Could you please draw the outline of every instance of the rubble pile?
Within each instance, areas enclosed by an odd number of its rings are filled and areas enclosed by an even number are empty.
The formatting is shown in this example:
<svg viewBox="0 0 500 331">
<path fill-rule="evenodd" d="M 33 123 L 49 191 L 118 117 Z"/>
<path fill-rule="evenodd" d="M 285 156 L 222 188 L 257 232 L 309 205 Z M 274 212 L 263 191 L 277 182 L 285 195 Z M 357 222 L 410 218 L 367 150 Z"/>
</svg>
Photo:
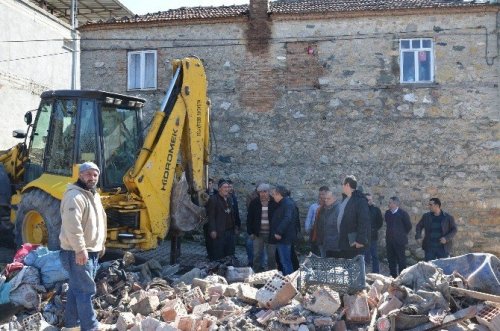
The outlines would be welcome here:
<svg viewBox="0 0 500 331">
<path fill-rule="evenodd" d="M 396 279 L 378 274 L 364 274 L 364 267 L 357 269 L 357 274 L 352 277 L 344 269 L 339 279 L 339 266 L 328 269 L 331 265 L 322 260 L 322 266 L 314 266 L 306 259 L 301 269 L 286 277 L 275 270 L 254 274 L 251 268 L 234 266 L 234 261 L 228 260 L 203 264 L 183 272 L 178 265 L 162 265 L 154 260 L 138 265 L 134 265 L 134 256 L 127 252 L 122 259 L 102 263 L 96 277 L 96 293 L 94 304 L 100 322 L 111 325 L 118 331 L 180 330 L 185 331 L 220 330 L 404 330 L 500 330 L 500 288 L 489 290 L 499 278 L 498 258 L 490 256 L 488 269 L 493 277 L 488 278 L 481 272 L 482 281 L 477 283 L 477 273 L 460 274 L 461 268 L 447 274 L 433 263 L 421 262 L 404 270 Z M 24 266 L 6 277 L 5 269 L 0 282 L 0 303 L 0 330 L 57 330 L 64 325 L 62 318 L 67 287 L 64 280 L 43 286 L 41 269 L 31 266 Z M 329 263 L 336 263 L 345 266 L 346 260 L 331 259 Z M 364 280 L 364 287 L 358 290 L 360 275 Z"/>
</svg>

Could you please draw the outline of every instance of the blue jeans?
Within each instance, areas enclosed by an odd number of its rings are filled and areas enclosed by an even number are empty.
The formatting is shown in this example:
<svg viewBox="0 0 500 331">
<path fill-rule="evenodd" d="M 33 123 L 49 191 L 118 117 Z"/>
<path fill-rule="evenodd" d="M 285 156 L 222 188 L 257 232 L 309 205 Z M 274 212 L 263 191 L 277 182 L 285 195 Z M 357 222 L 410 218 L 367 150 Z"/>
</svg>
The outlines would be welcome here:
<svg viewBox="0 0 500 331">
<path fill-rule="evenodd" d="M 372 239 L 370 246 L 366 249 L 365 254 L 365 260 L 367 264 L 373 263 L 372 264 L 372 272 L 375 273 L 379 273 L 379 269 L 378 248 L 378 241 Z"/>
<path fill-rule="evenodd" d="M 276 246 L 278 253 L 280 262 L 282 266 L 284 275 L 288 275 L 292 273 L 293 273 L 293 268 L 291 256 L 291 244 L 277 244 Z"/>
<path fill-rule="evenodd" d="M 251 235 L 248 235 L 246 241 L 246 249 L 248 262 L 248 266 L 253 267 L 254 254 L 253 247 L 253 241 L 250 236 Z"/>
<path fill-rule="evenodd" d="M 92 305 L 92 299 L 96 292 L 96 285 L 94 280 L 98 267 L 98 252 L 88 252 L 89 257 L 88 262 L 84 265 L 77 265 L 75 259 L 75 251 L 60 250 L 60 256 L 63 267 L 69 272 L 69 288 L 67 292 L 67 300 L 64 315 L 65 327 L 71 328 L 80 325 L 82 331 L 95 330 L 98 328 L 99 324 L 97 320 L 95 312 Z"/>
</svg>

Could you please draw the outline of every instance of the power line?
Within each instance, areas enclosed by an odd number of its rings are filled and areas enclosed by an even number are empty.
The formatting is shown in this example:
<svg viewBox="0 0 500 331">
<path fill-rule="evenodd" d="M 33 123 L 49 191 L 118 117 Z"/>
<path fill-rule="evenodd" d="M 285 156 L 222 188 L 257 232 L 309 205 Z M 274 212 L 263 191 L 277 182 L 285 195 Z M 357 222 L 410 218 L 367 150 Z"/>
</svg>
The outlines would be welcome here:
<svg viewBox="0 0 500 331">
<path fill-rule="evenodd" d="M 66 54 L 70 54 L 67 52 L 63 52 L 59 53 L 56 53 L 48 54 L 33 56 L 12 59 L 0 60 L 0 64 L 2 62 L 7 62 L 30 59 L 46 57 L 53 56 L 61 55 Z"/>
</svg>

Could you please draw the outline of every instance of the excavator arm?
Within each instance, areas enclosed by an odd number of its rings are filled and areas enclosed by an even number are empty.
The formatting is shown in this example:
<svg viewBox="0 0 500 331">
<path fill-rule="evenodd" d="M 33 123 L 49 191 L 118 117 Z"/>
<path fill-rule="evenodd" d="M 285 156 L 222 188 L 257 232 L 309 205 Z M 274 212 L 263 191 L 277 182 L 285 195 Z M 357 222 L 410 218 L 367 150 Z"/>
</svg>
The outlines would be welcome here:
<svg viewBox="0 0 500 331">
<path fill-rule="evenodd" d="M 174 182 L 179 176 L 179 169 L 185 174 L 189 186 L 188 192 L 192 200 L 199 204 L 203 203 L 206 185 L 206 168 L 209 161 L 209 100 L 207 96 L 207 80 L 204 68 L 200 59 L 193 57 L 190 57 L 173 61 L 173 78 L 161 106 L 160 110 L 155 113 L 150 128 L 134 165 L 124 176 L 124 182 L 128 192 L 139 197 L 144 203 L 148 215 L 150 230 L 153 236 L 163 239 L 166 235 L 171 224 L 170 214 L 171 210 L 171 198 Z"/>
</svg>

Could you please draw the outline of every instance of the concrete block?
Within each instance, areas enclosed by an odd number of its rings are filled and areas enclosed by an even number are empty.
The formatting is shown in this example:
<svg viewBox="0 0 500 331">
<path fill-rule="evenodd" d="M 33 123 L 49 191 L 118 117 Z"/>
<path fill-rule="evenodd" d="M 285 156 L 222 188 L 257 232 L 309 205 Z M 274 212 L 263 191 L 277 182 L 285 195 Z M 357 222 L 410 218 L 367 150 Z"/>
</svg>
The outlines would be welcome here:
<svg viewBox="0 0 500 331">
<path fill-rule="evenodd" d="M 278 273 L 279 272 L 276 269 L 267 271 L 263 272 L 257 273 L 251 275 L 245 279 L 245 282 L 251 284 L 252 286 L 261 285 L 265 285 L 274 275 Z"/>
<path fill-rule="evenodd" d="M 187 311 L 185 306 L 181 299 L 177 298 L 166 302 L 164 306 L 161 311 L 161 315 L 164 322 L 170 322 L 175 321 L 176 317 L 182 315 L 187 315 Z"/>
<path fill-rule="evenodd" d="M 227 287 L 227 285 L 223 284 L 213 284 L 208 287 L 205 292 L 208 296 L 212 296 L 214 294 L 218 294 L 221 296 L 223 295 Z"/>
<path fill-rule="evenodd" d="M 254 273 L 252 268 L 250 267 L 237 267 L 229 266 L 227 269 L 226 275 L 226 279 L 228 283 L 240 282 L 244 282 L 248 277 Z"/>
<path fill-rule="evenodd" d="M 238 293 L 239 289 L 239 286 L 244 283 L 234 283 L 227 286 L 224 293 L 224 296 L 229 297 L 236 297 Z"/>
<path fill-rule="evenodd" d="M 178 329 L 164 322 L 160 322 L 160 323 L 157 327 L 155 331 L 177 331 Z"/>
<path fill-rule="evenodd" d="M 141 323 L 141 327 L 142 331 L 156 331 L 157 327 L 160 326 L 160 321 L 152 317 L 146 317 Z"/>
<path fill-rule="evenodd" d="M 303 307 L 315 313 L 326 316 L 333 316 L 338 309 L 341 305 L 341 301 L 338 292 L 334 291 L 327 287 L 321 287 L 314 291 L 312 295 L 305 298 Z"/>
<path fill-rule="evenodd" d="M 297 290 L 290 282 L 288 278 L 280 274 L 276 273 L 262 288 L 257 291 L 256 295 L 256 299 L 259 303 L 259 305 L 263 307 L 272 309 L 276 309 L 283 306 L 288 304 L 293 298 L 297 294 Z"/>
<path fill-rule="evenodd" d="M 192 314 L 194 315 L 203 316 L 205 312 L 211 309 L 211 307 L 209 303 L 205 303 L 197 305 L 193 308 Z"/>
<path fill-rule="evenodd" d="M 386 301 L 382 302 L 379 306 L 379 312 L 381 316 L 388 315 L 392 310 L 400 308 L 403 304 L 396 296 L 389 296 Z"/>
<path fill-rule="evenodd" d="M 203 293 L 205 293 L 207 288 L 211 285 L 213 284 L 206 279 L 194 278 L 192 282 L 192 287 L 199 287 Z"/>
<path fill-rule="evenodd" d="M 243 283 L 241 283 L 238 288 L 238 292 L 237 297 L 240 301 L 253 305 L 257 303 L 256 294 L 257 296 L 257 289 L 247 284 Z"/>
<path fill-rule="evenodd" d="M 131 311 L 135 314 L 140 314 L 146 316 L 154 312 L 158 307 L 160 303 L 159 298 L 156 296 L 147 296 L 141 300 L 137 302 L 137 303 L 130 306 Z"/>
<path fill-rule="evenodd" d="M 351 322 L 362 323 L 366 323 L 370 322 L 370 311 L 366 295 L 357 294 L 352 296 L 348 295 L 344 295 L 344 306 L 346 309 L 346 320 Z"/>
<path fill-rule="evenodd" d="M 480 324 L 485 326 L 489 328 L 490 330 L 495 331 L 500 331 L 500 308 L 489 304 L 485 304 L 485 306 L 476 314 L 476 318 Z"/>
<path fill-rule="evenodd" d="M 116 324 L 116 327 L 118 331 L 124 331 L 128 330 L 134 326 L 136 322 L 135 315 L 129 312 L 121 312 L 118 317 Z"/>
</svg>

